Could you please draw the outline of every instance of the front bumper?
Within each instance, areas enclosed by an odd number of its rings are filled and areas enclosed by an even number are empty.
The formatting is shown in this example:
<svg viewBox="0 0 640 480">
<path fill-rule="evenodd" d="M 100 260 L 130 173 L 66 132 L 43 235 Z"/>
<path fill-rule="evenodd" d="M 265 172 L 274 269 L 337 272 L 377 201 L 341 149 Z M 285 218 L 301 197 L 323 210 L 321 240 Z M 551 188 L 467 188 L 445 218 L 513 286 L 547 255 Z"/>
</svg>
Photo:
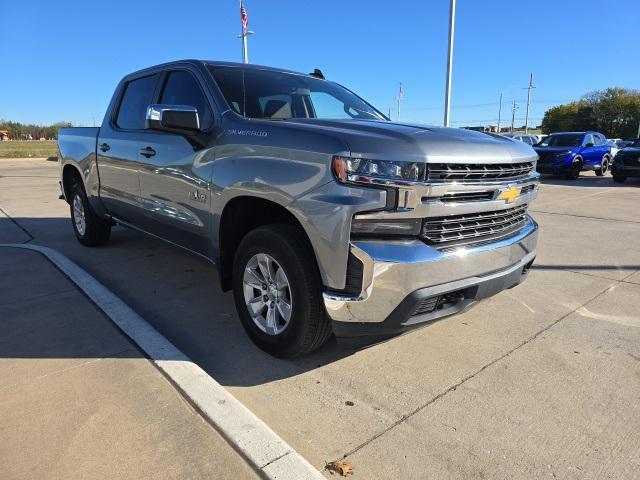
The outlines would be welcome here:
<svg viewBox="0 0 640 480">
<path fill-rule="evenodd" d="M 333 322 L 334 333 L 338 336 L 385 335 L 395 334 L 430 321 L 463 311 L 482 299 L 518 284 L 526 277 L 528 269 L 535 258 L 538 230 L 537 224 L 529 216 L 528 223 L 515 236 L 489 244 L 450 251 L 439 251 L 418 240 L 389 242 L 379 241 L 359 241 L 351 243 L 351 251 L 363 264 L 363 278 L 362 293 L 358 296 L 349 296 L 325 291 L 324 301 L 327 312 Z"/>
<path fill-rule="evenodd" d="M 638 166 L 629 166 L 622 163 L 623 162 L 614 161 L 611 170 L 613 175 L 616 175 L 628 177 L 640 177 L 640 162 L 638 162 Z"/>
</svg>

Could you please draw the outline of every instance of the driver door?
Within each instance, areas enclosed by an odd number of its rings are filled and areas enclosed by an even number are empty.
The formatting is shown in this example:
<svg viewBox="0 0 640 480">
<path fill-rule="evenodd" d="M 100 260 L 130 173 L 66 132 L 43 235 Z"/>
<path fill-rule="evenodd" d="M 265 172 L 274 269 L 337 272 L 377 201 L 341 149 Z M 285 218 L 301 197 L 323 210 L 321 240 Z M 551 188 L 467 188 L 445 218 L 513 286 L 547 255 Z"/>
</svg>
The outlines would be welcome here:
<svg viewBox="0 0 640 480">
<path fill-rule="evenodd" d="M 213 120 L 212 108 L 203 88 L 193 71 L 186 68 L 164 72 L 159 99 L 159 104 L 192 106 L 198 110 L 201 133 L 192 137 L 182 134 L 161 131 L 147 130 L 140 136 L 139 163 L 141 196 L 146 216 L 144 229 L 157 236 L 204 255 L 209 255 L 212 244 L 210 240 L 212 222 L 211 217 L 210 185 L 213 167 L 214 154 L 212 130 Z"/>
</svg>

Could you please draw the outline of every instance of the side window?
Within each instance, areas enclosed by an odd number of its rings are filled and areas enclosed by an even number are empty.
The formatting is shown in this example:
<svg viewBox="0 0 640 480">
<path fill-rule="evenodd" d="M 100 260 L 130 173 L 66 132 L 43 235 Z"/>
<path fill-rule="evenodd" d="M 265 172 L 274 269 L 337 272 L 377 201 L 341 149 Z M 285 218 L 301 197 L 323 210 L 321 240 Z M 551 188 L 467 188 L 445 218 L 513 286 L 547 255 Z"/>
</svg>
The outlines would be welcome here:
<svg viewBox="0 0 640 480">
<path fill-rule="evenodd" d="M 585 137 L 583 145 L 586 145 L 590 143 L 592 144 L 596 144 L 595 143 L 593 136 L 591 134 L 587 134 Z"/>
<path fill-rule="evenodd" d="M 607 143 L 606 140 L 602 135 L 598 134 L 597 136 L 596 134 L 596 145 L 603 145 Z"/>
<path fill-rule="evenodd" d="M 312 91 L 310 96 L 317 117 L 320 118 L 340 119 L 351 118 L 346 114 L 344 109 L 345 105 L 336 98 L 324 92 L 318 91 Z"/>
<path fill-rule="evenodd" d="M 145 125 L 146 110 L 152 101 L 156 83 L 157 75 L 153 75 L 131 81 L 126 85 L 124 94 L 119 107 L 116 122 L 117 126 L 124 129 L 143 129 Z"/>
<path fill-rule="evenodd" d="M 205 129 L 211 126 L 212 118 L 211 110 L 202 90 L 193 75 L 187 71 L 171 71 L 167 79 L 161 98 L 160 103 L 164 104 L 190 106 L 197 108 L 201 128 Z"/>
</svg>

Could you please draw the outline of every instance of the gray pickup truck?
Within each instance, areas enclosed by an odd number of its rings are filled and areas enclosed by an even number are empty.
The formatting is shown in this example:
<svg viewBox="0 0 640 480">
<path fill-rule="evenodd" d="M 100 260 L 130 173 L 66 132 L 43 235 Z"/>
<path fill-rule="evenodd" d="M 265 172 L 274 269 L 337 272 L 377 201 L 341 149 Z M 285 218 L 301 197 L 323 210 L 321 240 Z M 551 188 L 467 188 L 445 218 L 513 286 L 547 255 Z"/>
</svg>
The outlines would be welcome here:
<svg viewBox="0 0 640 480">
<path fill-rule="evenodd" d="M 81 244 L 93 247 L 107 242 L 113 225 L 131 227 L 187 249 L 217 265 L 222 290 L 232 289 L 239 317 L 250 338 L 263 350 L 280 357 L 293 357 L 319 348 L 332 333 L 339 337 L 388 336 L 467 309 L 479 300 L 521 283 L 534 260 L 538 228 L 526 211 L 538 192 L 537 154 L 528 145 L 495 135 L 462 130 L 395 123 L 351 91 L 325 79 L 319 70 L 309 74 L 231 63 L 187 60 L 152 67 L 126 76 L 117 87 L 100 128 L 68 128 L 59 131 L 60 190 L 69 204 L 74 232 Z"/>
</svg>

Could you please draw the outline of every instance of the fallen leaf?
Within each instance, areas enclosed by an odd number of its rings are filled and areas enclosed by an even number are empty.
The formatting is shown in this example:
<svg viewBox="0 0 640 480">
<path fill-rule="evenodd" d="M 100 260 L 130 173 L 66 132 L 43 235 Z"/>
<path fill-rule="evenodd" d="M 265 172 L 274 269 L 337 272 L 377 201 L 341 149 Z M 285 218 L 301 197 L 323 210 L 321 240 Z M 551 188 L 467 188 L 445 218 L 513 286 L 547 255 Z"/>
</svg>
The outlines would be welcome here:
<svg viewBox="0 0 640 480">
<path fill-rule="evenodd" d="M 325 465 L 325 470 L 328 470 L 331 474 L 336 473 L 340 474 L 340 475 L 345 477 L 353 474 L 353 469 L 352 465 L 348 462 L 344 460 L 335 460 L 337 461 L 330 462 Z"/>
</svg>

